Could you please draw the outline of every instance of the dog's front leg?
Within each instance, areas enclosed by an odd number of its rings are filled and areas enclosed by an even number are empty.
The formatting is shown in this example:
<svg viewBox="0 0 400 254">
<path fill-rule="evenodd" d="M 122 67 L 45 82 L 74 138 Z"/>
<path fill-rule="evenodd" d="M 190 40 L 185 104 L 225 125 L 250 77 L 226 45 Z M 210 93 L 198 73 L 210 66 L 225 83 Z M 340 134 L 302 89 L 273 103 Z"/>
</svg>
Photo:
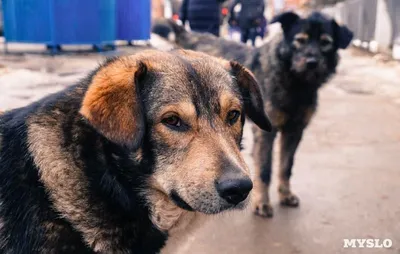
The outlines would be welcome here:
<svg viewBox="0 0 400 254">
<path fill-rule="evenodd" d="M 281 134 L 280 151 L 279 179 L 279 184 L 278 188 L 280 200 L 281 205 L 293 207 L 297 207 L 299 204 L 299 198 L 291 192 L 290 183 L 290 178 L 292 174 L 292 170 L 294 159 L 295 153 L 300 142 L 303 134 L 303 129 L 298 129 L 300 130 L 288 131 L 283 130 Z"/>
<path fill-rule="evenodd" d="M 273 211 L 272 207 L 270 203 L 269 192 L 269 187 L 271 178 L 272 166 L 272 157 L 273 143 L 276 136 L 276 129 L 269 133 L 263 131 L 255 127 L 254 134 L 254 141 L 253 154 L 255 170 L 255 174 L 253 192 L 252 206 L 255 214 L 264 217 L 273 217 Z"/>
</svg>

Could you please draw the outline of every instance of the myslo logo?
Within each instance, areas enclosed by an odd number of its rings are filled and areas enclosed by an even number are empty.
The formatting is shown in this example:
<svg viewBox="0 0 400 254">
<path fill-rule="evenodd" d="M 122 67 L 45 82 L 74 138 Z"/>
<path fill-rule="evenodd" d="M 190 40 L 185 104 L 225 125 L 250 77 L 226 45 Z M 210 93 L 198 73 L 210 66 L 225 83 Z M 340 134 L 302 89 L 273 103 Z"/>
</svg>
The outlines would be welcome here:
<svg viewBox="0 0 400 254">
<path fill-rule="evenodd" d="M 344 239 L 344 248 L 391 248 L 393 243 L 391 239 Z"/>
</svg>

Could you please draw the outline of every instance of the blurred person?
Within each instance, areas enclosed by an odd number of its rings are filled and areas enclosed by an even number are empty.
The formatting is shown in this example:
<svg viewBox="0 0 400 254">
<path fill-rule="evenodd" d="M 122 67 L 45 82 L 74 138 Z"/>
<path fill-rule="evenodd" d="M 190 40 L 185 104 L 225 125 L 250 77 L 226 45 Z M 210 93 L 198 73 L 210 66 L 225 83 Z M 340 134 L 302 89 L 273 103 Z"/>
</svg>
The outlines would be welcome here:
<svg viewBox="0 0 400 254">
<path fill-rule="evenodd" d="M 263 16 L 260 23 L 257 27 L 254 27 L 250 28 L 250 33 L 249 37 L 251 41 L 253 46 L 255 46 L 255 44 L 257 37 L 260 37 L 262 41 L 264 38 L 267 32 L 267 19 Z"/>
<path fill-rule="evenodd" d="M 265 6 L 264 0 L 235 0 L 231 6 L 230 11 L 231 16 L 231 20 L 230 24 L 235 25 L 236 23 L 240 27 L 241 35 L 241 42 L 246 43 L 250 39 L 254 47 L 257 34 L 257 29 L 262 27 L 262 23 L 264 18 L 264 14 Z M 239 4 L 241 5 L 239 13 L 235 12 L 235 8 Z"/>
<path fill-rule="evenodd" d="M 220 24 L 221 17 L 220 10 L 220 4 L 226 0 L 183 0 L 181 8 L 180 16 L 184 25 L 187 20 L 190 26 L 191 30 L 198 32 L 207 32 L 219 36 Z"/>
<path fill-rule="evenodd" d="M 240 40 L 240 28 L 237 21 L 238 20 L 240 8 L 233 8 L 233 11 L 231 8 L 230 12 L 228 9 L 229 16 L 228 23 L 228 29 L 229 35 L 231 39 L 236 40 L 236 39 L 238 36 Z M 230 6 L 230 8 L 233 3 L 233 1 L 232 1 L 229 2 Z"/>
</svg>

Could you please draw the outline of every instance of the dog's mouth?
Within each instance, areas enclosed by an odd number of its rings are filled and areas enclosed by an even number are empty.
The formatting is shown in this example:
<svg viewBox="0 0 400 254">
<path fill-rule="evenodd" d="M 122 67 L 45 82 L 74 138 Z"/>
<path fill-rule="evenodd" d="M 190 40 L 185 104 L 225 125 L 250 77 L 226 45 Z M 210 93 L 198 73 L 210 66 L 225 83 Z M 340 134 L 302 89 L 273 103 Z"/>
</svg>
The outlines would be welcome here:
<svg viewBox="0 0 400 254">
<path fill-rule="evenodd" d="M 177 191 L 173 190 L 172 190 L 169 195 L 170 199 L 172 200 L 175 205 L 184 210 L 192 212 L 196 211 L 207 214 L 217 214 L 225 211 L 234 210 L 240 210 L 244 209 L 247 205 L 249 199 L 248 198 L 239 203 L 235 205 L 225 202 L 219 203 L 217 206 L 216 204 L 209 206 L 210 204 L 207 205 L 204 203 L 195 208 L 190 205 L 179 195 Z"/>
<path fill-rule="evenodd" d="M 329 76 L 328 75 L 324 69 L 320 67 L 314 69 L 302 68 L 298 68 L 300 69 L 293 68 L 292 71 L 295 75 L 298 78 L 309 83 L 319 82 L 327 76 Z"/>
<path fill-rule="evenodd" d="M 194 211 L 194 210 L 188 203 L 183 200 L 175 190 L 172 190 L 170 194 L 170 197 L 173 202 L 179 207 L 185 210 L 190 211 Z"/>
</svg>

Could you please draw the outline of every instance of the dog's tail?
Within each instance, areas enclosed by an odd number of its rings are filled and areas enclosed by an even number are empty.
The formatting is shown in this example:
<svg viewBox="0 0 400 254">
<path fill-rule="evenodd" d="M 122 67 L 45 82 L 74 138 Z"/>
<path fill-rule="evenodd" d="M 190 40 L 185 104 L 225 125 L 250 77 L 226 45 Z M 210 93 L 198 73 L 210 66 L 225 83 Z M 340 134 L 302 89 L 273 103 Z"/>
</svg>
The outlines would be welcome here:
<svg viewBox="0 0 400 254">
<path fill-rule="evenodd" d="M 174 20 L 170 19 L 159 19 L 154 22 L 154 23 L 152 27 L 152 33 L 156 34 L 170 41 L 171 41 L 175 42 L 177 38 L 181 37 L 182 35 L 187 33 L 187 32 L 184 27 L 176 23 Z"/>
</svg>

